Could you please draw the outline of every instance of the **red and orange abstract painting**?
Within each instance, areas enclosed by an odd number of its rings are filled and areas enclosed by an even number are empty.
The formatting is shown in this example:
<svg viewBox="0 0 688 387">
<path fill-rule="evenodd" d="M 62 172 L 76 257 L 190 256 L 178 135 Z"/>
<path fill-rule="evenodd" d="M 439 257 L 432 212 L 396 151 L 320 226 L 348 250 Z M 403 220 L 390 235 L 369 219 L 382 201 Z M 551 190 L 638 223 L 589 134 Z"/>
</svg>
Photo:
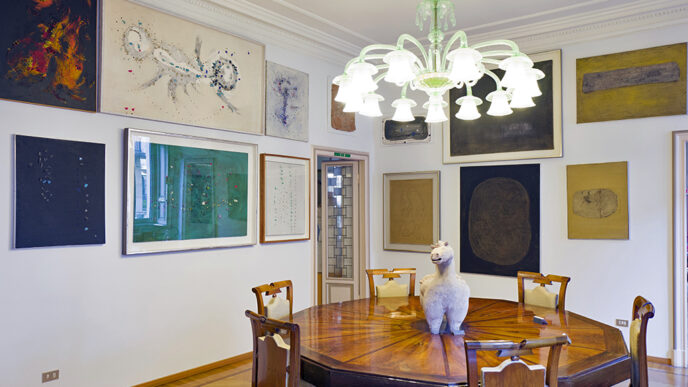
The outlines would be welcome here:
<svg viewBox="0 0 688 387">
<path fill-rule="evenodd" d="M 0 47 L 4 55 L 0 59 L 0 98 L 91 111 L 96 111 L 97 81 L 97 21 L 98 7 L 97 0 L 17 0 L 3 4 L 3 11 L 0 15 Z"/>
</svg>

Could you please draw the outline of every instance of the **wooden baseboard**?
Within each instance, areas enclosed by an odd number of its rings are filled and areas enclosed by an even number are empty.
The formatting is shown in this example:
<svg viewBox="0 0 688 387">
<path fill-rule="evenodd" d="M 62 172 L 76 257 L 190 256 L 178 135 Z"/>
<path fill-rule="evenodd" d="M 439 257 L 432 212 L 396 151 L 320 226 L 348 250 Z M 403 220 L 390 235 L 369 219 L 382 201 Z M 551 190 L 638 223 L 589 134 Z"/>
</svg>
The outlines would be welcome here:
<svg viewBox="0 0 688 387">
<path fill-rule="evenodd" d="M 236 356 L 218 361 L 174 374 L 163 377 L 158 379 L 133 386 L 134 387 L 156 387 L 165 384 L 174 382 L 194 375 L 212 370 L 217 368 L 226 366 L 250 359 L 252 356 L 252 352 L 248 352 Z"/>
<path fill-rule="evenodd" d="M 648 363 L 649 362 L 657 363 L 661 364 L 672 365 L 671 359 L 658 357 L 647 356 Z"/>
</svg>

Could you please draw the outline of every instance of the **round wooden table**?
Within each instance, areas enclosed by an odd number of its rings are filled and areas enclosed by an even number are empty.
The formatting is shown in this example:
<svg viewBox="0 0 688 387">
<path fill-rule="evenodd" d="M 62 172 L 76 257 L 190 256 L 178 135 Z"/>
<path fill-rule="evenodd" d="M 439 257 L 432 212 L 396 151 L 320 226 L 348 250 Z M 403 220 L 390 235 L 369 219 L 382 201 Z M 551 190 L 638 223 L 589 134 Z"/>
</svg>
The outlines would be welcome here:
<svg viewBox="0 0 688 387">
<path fill-rule="evenodd" d="M 292 321 L 300 325 L 301 335 L 302 378 L 318 386 L 428 386 L 465 384 L 467 380 L 463 339 L 486 340 L 509 340 L 514 341 L 565 334 L 570 336 L 572 344 L 564 347 L 559 362 L 559 386 L 608 386 L 630 378 L 630 357 L 621 333 L 618 329 L 570 312 L 563 312 L 502 300 L 471 298 L 468 314 L 463 324 L 465 336 L 454 336 L 450 333 L 430 334 L 418 297 L 400 297 L 398 298 L 364 299 L 312 307 L 294 314 Z M 496 357 L 496 352 L 480 351 L 478 357 L 479 367 L 499 365 L 505 359 Z M 534 355 L 522 357 L 525 362 L 547 365 L 548 348 L 534 350 Z M 548 326 L 533 322 L 534 314 L 543 317 L 548 321 Z M 446 333 L 445 322 L 441 330 Z"/>
</svg>

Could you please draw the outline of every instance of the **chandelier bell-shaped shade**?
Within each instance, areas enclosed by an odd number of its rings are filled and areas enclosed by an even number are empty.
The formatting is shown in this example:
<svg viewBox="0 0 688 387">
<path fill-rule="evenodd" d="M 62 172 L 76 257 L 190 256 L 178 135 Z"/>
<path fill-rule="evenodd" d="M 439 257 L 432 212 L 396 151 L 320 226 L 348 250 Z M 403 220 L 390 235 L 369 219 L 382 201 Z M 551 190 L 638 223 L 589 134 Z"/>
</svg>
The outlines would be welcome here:
<svg viewBox="0 0 688 387">
<path fill-rule="evenodd" d="M 512 89 L 512 96 L 510 104 L 510 108 L 526 108 L 535 106 L 531 96 L 528 93 L 527 88 L 523 87 Z"/>
<path fill-rule="evenodd" d="M 363 95 L 375 91 L 378 87 L 372 76 L 377 73 L 377 68 L 373 65 L 366 62 L 358 62 L 350 65 L 348 72 L 351 79 L 354 92 Z"/>
<path fill-rule="evenodd" d="M 427 114 L 425 122 L 430 123 L 435 123 L 447 121 L 447 118 L 443 108 L 447 106 L 447 103 L 443 99 L 442 95 L 434 94 L 429 97 L 428 103 L 427 101 L 423 106 L 427 110 Z"/>
<path fill-rule="evenodd" d="M 539 88 L 537 81 L 545 77 L 545 73 L 538 69 L 533 68 L 528 71 L 527 75 L 527 79 L 523 86 L 525 89 L 525 93 L 531 97 L 541 96 L 543 94 Z"/>
<path fill-rule="evenodd" d="M 360 111 L 363 106 L 363 97 L 359 94 L 352 94 L 348 99 L 343 109 L 343 112 L 350 113 L 356 113 Z"/>
<path fill-rule="evenodd" d="M 402 85 L 414 79 L 416 75 L 414 67 L 414 62 L 418 59 L 415 55 L 409 51 L 405 50 L 393 50 L 384 56 L 383 61 L 389 65 L 388 71 L 384 79 L 387 82 L 393 83 L 398 85 Z"/>
<path fill-rule="evenodd" d="M 414 120 L 415 118 L 412 112 L 412 107 L 418 106 L 416 102 L 410 99 L 406 98 L 402 98 L 394 100 L 391 106 L 396 109 L 392 120 L 400 122 L 409 122 Z"/>
<path fill-rule="evenodd" d="M 523 87 L 529 79 L 529 72 L 533 65 L 533 62 L 528 57 L 520 55 L 522 56 L 515 56 L 507 58 L 501 61 L 499 66 L 501 70 L 505 70 L 505 74 L 501 82 L 501 86 L 508 88 L 516 88 Z"/>
<path fill-rule="evenodd" d="M 488 115 L 495 116 L 503 116 L 508 115 L 514 113 L 509 105 L 508 96 L 507 92 L 503 90 L 497 90 L 492 92 L 486 96 L 486 100 L 490 102 L 490 107 L 487 112 Z"/>
<path fill-rule="evenodd" d="M 482 100 L 479 98 L 471 95 L 462 97 L 456 100 L 456 104 L 460 106 L 459 110 L 455 116 L 456 118 L 464 120 L 473 120 L 478 118 L 482 115 L 478 111 L 477 106 L 482 104 Z"/>
<path fill-rule="evenodd" d="M 474 82 L 484 75 L 481 69 L 481 64 L 482 54 L 474 49 L 465 47 L 467 48 L 459 48 L 452 51 L 447 54 L 446 59 L 451 62 L 450 67 L 450 73 L 449 78 L 456 82 L 463 82 L 465 83 Z"/>
<path fill-rule="evenodd" d="M 334 84 L 338 85 L 338 91 L 335 97 L 335 101 L 342 103 L 346 103 L 353 93 L 352 83 L 350 78 L 342 75 L 341 75 L 334 78 L 333 83 Z"/>
<path fill-rule="evenodd" d="M 383 115 L 380 109 L 379 102 L 385 100 L 381 95 L 373 93 L 369 93 L 363 97 L 363 104 L 359 112 L 362 115 L 369 117 L 379 117 Z"/>
</svg>

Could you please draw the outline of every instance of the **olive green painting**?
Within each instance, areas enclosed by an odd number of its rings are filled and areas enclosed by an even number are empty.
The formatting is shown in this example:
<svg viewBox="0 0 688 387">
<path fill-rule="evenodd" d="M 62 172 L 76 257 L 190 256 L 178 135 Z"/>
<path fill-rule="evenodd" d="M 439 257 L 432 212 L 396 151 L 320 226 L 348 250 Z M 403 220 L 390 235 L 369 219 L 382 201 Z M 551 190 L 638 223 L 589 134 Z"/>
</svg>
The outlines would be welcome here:
<svg viewBox="0 0 688 387">
<path fill-rule="evenodd" d="M 576 59 L 577 104 L 577 122 L 582 123 L 636 118 L 686 114 L 686 43 L 669 45 L 613 54 Z"/>
<path fill-rule="evenodd" d="M 627 162 L 611 162 L 611 163 L 567 165 L 568 239 L 629 239 L 628 193 L 627 170 Z"/>
<path fill-rule="evenodd" d="M 248 188 L 248 153 L 140 142 L 136 145 L 134 180 L 134 219 L 133 242 L 165 241 L 246 236 L 248 232 L 247 220 L 248 210 L 247 204 Z"/>
</svg>

